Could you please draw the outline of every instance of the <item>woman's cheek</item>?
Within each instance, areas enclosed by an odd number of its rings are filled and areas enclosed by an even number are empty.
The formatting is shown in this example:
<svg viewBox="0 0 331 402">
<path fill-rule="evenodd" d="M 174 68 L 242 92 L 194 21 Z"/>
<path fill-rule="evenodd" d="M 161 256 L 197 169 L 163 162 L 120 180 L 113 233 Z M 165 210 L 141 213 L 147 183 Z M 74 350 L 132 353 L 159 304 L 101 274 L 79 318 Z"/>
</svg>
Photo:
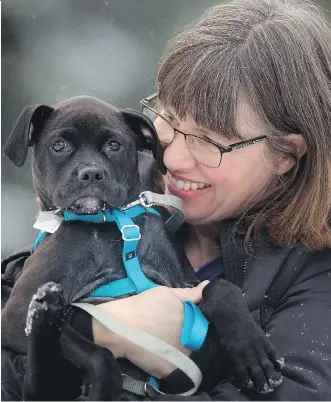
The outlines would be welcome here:
<svg viewBox="0 0 331 402">
<path fill-rule="evenodd" d="M 237 180 L 238 175 L 238 171 L 239 170 L 234 167 L 228 166 L 222 166 L 222 165 L 217 169 L 213 171 L 209 172 L 209 183 L 215 186 L 216 187 L 227 187 L 236 182 Z"/>
</svg>

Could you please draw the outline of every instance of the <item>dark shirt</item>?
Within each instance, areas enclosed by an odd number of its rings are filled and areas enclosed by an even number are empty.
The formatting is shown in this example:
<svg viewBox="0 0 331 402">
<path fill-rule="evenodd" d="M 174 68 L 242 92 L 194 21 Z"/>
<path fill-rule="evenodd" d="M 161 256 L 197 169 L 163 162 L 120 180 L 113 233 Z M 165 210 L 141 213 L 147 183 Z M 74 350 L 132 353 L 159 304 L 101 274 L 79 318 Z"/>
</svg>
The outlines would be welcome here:
<svg viewBox="0 0 331 402">
<path fill-rule="evenodd" d="M 201 282 L 205 280 L 213 280 L 219 276 L 221 275 L 221 256 L 219 256 L 203 265 L 196 271 L 196 275 L 197 275 Z"/>
</svg>

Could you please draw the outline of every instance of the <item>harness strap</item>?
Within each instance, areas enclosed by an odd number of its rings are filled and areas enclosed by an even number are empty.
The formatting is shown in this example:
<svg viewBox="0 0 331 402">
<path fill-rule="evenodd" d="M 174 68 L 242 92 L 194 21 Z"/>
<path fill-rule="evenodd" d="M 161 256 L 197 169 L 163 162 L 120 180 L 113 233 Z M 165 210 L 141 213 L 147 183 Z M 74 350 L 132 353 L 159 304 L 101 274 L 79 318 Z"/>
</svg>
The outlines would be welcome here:
<svg viewBox="0 0 331 402">
<path fill-rule="evenodd" d="M 40 232 L 39 232 L 36 239 L 32 249 L 32 253 L 33 253 L 41 242 L 48 234 L 48 232 L 44 231 L 44 232 L 42 231 Z"/>
<path fill-rule="evenodd" d="M 119 320 L 115 317 L 101 310 L 98 306 L 87 303 L 72 303 L 72 305 L 81 308 L 99 321 L 100 323 L 113 332 L 141 347 L 161 357 L 177 367 L 187 375 L 194 385 L 193 388 L 178 395 L 185 396 L 193 395 L 197 391 L 202 380 L 202 374 L 198 366 L 186 355 L 172 346 L 145 332 L 130 326 Z M 164 393 L 156 388 L 150 381 L 148 387 L 152 387 L 158 393 L 164 395 Z"/>
<path fill-rule="evenodd" d="M 157 286 L 153 281 L 146 277 L 140 265 L 137 253 L 137 249 L 138 243 L 141 237 L 139 226 L 135 225 L 129 216 L 125 213 L 117 210 L 113 210 L 113 214 L 118 228 L 122 233 L 122 237 L 124 241 L 122 256 L 123 261 L 127 275 L 133 282 L 136 288 L 136 292 L 139 293 Z"/>
<path fill-rule="evenodd" d="M 124 295 L 131 295 L 136 294 L 136 287 L 131 278 L 127 277 L 126 278 L 120 279 L 100 286 L 89 294 L 90 297 L 105 297 L 105 295 L 112 295 L 111 297 L 115 298 L 120 297 Z"/>
</svg>

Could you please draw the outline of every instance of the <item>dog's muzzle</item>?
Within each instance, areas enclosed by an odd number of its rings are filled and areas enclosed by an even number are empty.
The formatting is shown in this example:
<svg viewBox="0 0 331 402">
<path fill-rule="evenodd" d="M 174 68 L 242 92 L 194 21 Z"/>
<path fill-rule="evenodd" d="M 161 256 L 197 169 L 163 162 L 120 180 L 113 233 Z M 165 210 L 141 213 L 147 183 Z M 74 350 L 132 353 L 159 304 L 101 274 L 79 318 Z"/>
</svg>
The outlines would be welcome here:
<svg viewBox="0 0 331 402">
<path fill-rule="evenodd" d="M 68 209 L 72 211 L 77 214 L 95 214 L 99 212 L 104 209 L 105 209 L 106 205 L 105 201 L 102 200 L 96 197 L 90 196 L 86 197 L 84 197 L 80 198 L 73 203 Z"/>
</svg>

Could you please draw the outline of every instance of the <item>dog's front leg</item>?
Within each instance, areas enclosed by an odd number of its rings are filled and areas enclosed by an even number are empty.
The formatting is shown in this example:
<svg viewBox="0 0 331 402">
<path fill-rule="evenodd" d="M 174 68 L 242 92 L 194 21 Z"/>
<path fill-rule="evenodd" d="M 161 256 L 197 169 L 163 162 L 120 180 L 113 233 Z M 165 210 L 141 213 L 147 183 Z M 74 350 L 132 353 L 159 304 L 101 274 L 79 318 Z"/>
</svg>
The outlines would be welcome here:
<svg viewBox="0 0 331 402">
<path fill-rule="evenodd" d="M 79 396 L 80 392 L 80 374 L 71 363 L 63 358 L 60 341 L 63 322 L 63 313 L 64 301 L 62 291 L 59 285 L 51 282 L 40 287 L 32 299 L 29 306 L 26 325 L 26 333 L 28 336 L 28 346 L 26 374 L 23 387 L 23 400 L 66 400 Z"/>
<path fill-rule="evenodd" d="M 218 333 L 221 345 L 227 352 L 235 371 L 244 385 L 250 388 L 255 387 L 258 392 L 265 393 L 270 392 L 281 383 L 281 378 L 280 371 L 283 361 L 280 357 L 275 349 L 260 327 L 254 320 L 248 309 L 247 305 L 240 288 L 223 279 L 216 279 L 208 284 L 203 290 L 202 311 L 214 324 Z"/>
<path fill-rule="evenodd" d="M 61 340 L 62 350 L 65 358 L 72 362 L 75 366 L 81 370 L 82 374 L 82 378 L 83 394 L 91 401 L 102 401 L 119 400 L 122 389 L 122 378 L 119 366 L 115 358 L 109 350 L 99 346 L 89 340 L 84 336 L 78 332 L 67 323 L 64 323 Z"/>
</svg>

